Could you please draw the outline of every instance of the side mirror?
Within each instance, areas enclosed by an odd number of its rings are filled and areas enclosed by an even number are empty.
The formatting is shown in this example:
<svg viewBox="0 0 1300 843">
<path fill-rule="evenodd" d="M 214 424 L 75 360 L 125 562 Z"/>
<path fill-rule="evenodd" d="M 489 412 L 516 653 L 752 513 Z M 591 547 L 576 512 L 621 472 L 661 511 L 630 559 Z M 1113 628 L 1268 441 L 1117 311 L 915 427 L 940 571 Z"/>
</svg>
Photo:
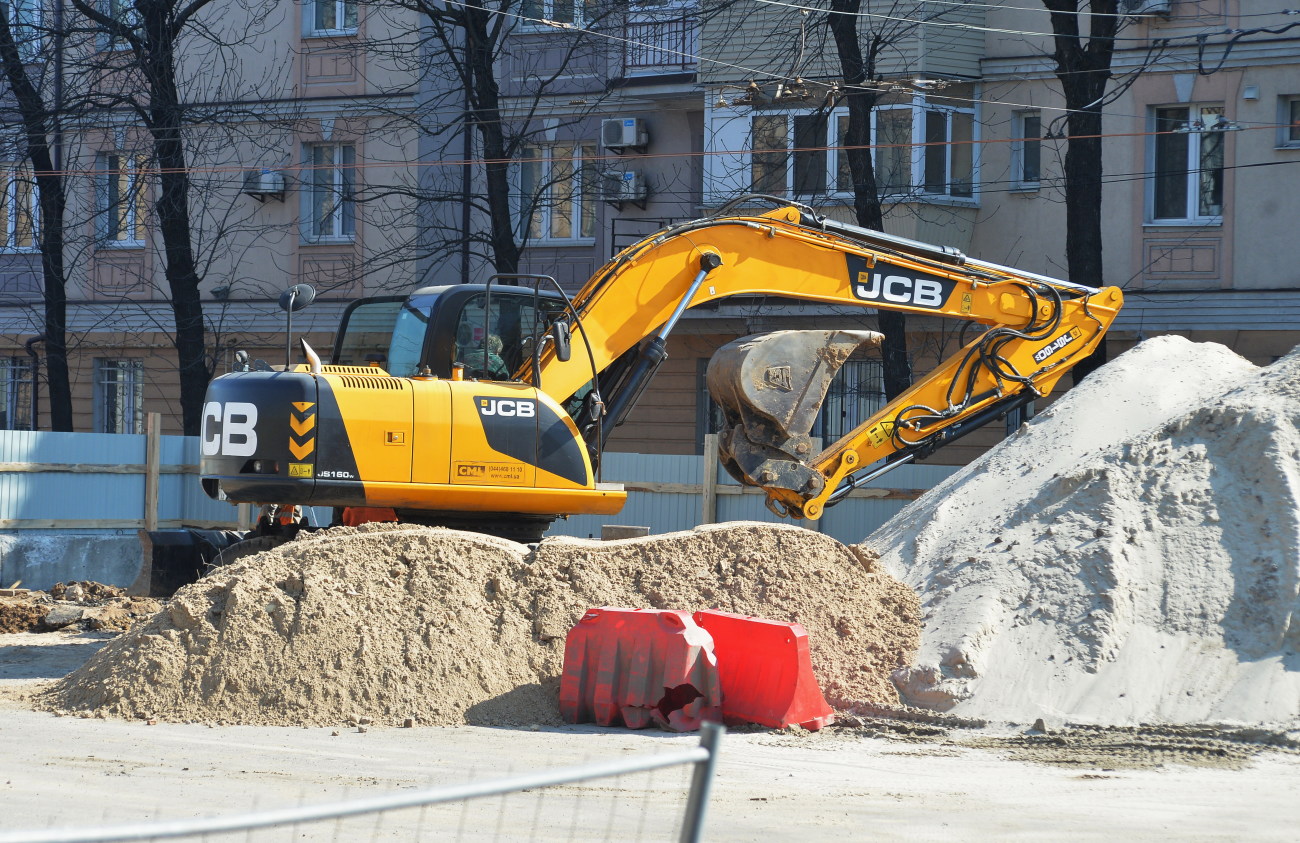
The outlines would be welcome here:
<svg viewBox="0 0 1300 843">
<path fill-rule="evenodd" d="M 288 313 L 300 311 L 310 305 L 314 300 L 316 293 L 315 288 L 308 284 L 297 284 L 284 291 L 279 298 L 279 305 L 281 309 Z"/>
<path fill-rule="evenodd" d="M 571 357 L 572 338 L 570 325 L 563 320 L 554 322 L 549 330 L 555 345 L 556 358 L 561 362 L 568 362 Z"/>
</svg>

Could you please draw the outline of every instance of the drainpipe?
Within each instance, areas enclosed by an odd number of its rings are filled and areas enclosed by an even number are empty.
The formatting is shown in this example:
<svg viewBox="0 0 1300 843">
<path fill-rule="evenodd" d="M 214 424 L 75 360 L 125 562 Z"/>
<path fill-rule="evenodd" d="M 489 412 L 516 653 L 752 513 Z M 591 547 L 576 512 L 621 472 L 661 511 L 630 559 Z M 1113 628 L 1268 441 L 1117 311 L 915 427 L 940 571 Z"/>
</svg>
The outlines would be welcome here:
<svg viewBox="0 0 1300 843">
<path fill-rule="evenodd" d="M 26 352 L 31 358 L 31 369 L 30 410 L 30 430 L 35 432 L 38 428 L 38 394 L 39 358 L 33 346 L 38 343 L 46 342 L 46 335 L 42 334 L 26 340 L 24 347 Z"/>
</svg>

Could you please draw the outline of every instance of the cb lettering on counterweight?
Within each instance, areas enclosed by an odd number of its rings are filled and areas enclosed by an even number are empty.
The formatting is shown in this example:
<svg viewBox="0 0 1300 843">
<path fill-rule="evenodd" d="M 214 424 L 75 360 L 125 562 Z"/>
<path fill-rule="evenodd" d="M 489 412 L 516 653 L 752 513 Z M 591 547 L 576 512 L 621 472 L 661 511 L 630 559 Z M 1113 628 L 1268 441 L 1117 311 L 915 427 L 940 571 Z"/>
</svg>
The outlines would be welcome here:
<svg viewBox="0 0 1300 843">
<path fill-rule="evenodd" d="M 252 456 L 257 448 L 257 434 L 255 428 L 258 417 L 257 405 L 245 402 L 207 402 L 203 409 L 201 429 L 201 451 L 203 456 Z"/>
</svg>

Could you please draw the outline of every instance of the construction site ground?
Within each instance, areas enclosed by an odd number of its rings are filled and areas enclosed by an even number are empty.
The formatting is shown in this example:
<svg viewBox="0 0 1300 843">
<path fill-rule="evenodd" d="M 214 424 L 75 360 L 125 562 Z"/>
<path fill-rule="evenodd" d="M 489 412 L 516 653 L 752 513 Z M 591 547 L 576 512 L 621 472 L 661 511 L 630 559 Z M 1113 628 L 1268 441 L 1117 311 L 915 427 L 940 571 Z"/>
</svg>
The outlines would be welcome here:
<svg viewBox="0 0 1300 843">
<path fill-rule="evenodd" d="M 1281 746 L 1268 746 L 1269 736 L 1237 730 L 1187 727 L 1052 730 L 1045 734 L 1018 727 L 953 728 L 941 723 L 864 717 L 817 733 L 747 729 L 731 731 L 724 739 L 706 829 L 710 840 L 853 839 L 1114 838 L 1145 840 L 1293 839 L 1300 824 L 1300 754 L 1280 735 Z M 302 728 L 159 723 L 32 712 L 25 696 L 77 667 L 113 635 L 68 631 L 0 635 L 0 807 L 4 830 L 127 823 L 313 804 L 675 750 L 695 745 L 696 735 L 588 727 Z M 435 808 L 253 834 L 252 840 L 574 839 L 675 840 L 690 773 L 675 769 Z"/>
</svg>

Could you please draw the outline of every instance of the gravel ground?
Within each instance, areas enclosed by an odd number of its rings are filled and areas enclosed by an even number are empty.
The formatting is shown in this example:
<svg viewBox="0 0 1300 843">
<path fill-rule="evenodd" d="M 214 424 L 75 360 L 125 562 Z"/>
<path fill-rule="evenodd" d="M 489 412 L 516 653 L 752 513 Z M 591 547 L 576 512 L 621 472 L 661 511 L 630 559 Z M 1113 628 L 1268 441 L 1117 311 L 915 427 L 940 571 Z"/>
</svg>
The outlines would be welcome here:
<svg viewBox="0 0 1300 843">
<path fill-rule="evenodd" d="M 1300 758 L 1294 736 L 1189 727 L 1036 732 L 1020 727 L 951 728 L 951 723 L 865 717 L 818 733 L 739 730 L 725 736 L 706 829 L 711 840 L 837 839 L 1114 838 L 1145 840 L 1293 839 L 1300 822 Z M 0 635 L 0 813 L 5 831 L 212 815 L 324 802 L 680 749 L 696 744 L 695 736 L 579 727 L 520 729 L 462 727 L 399 729 L 231 727 L 65 717 L 29 711 L 23 697 L 76 666 L 109 637 L 102 634 Z M 253 834 L 251 840 L 414 840 L 418 839 L 675 840 L 687 782 L 686 770 L 674 769 L 467 803 Z"/>
</svg>

